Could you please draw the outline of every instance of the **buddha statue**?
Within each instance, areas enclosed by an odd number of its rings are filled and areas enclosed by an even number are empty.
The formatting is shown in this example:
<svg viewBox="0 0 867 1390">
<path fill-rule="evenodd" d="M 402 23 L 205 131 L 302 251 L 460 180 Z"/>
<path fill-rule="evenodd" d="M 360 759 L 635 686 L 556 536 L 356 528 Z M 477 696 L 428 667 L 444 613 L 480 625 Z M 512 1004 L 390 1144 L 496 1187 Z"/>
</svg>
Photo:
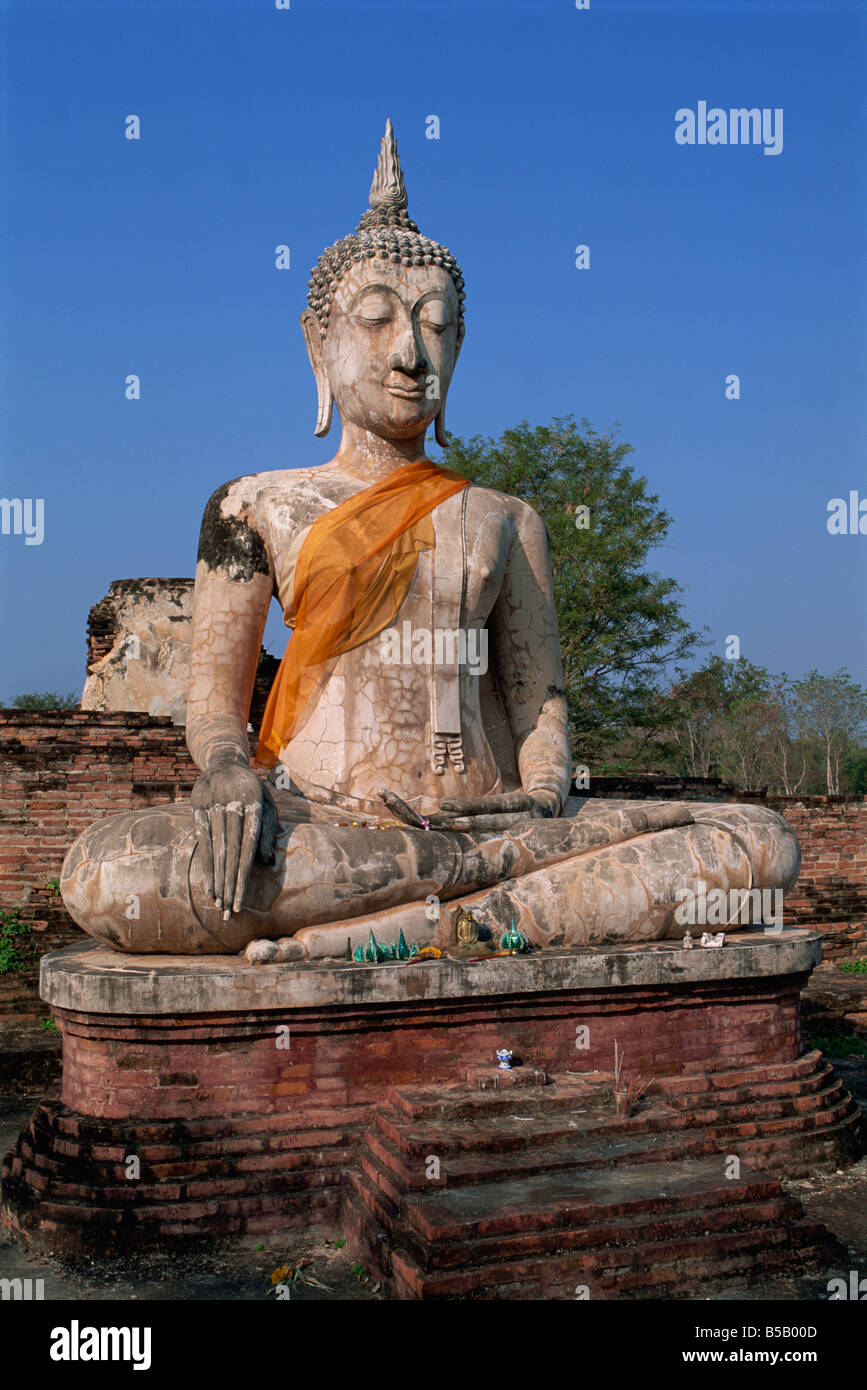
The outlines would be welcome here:
<svg viewBox="0 0 867 1390">
<path fill-rule="evenodd" d="M 800 868 L 797 842 L 782 817 L 760 806 L 571 798 L 566 701 L 547 535 L 540 517 L 523 501 L 469 482 L 424 456 L 429 427 L 442 445 L 448 393 L 464 334 L 464 281 L 452 253 L 422 235 L 408 215 L 406 190 L 389 121 L 366 210 L 356 231 L 326 250 L 315 267 L 301 324 L 318 391 L 317 436 L 328 434 L 335 404 L 342 424 L 339 449 L 327 464 L 246 475 L 217 489 L 204 510 L 195 583 L 187 719 L 187 744 L 200 773 L 189 804 L 136 809 L 96 822 L 70 847 L 60 885 L 66 907 L 83 930 L 117 950 L 136 953 L 234 953 L 275 941 L 278 959 L 340 958 L 370 937 L 430 943 L 460 909 L 499 939 L 512 921 L 537 948 L 682 938 L 675 905 L 689 891 L 790 889 Z M 253 767 L 246 718 L 271 598 L 277 597 L 292 635 L 269 699 Z"/>
</svg>

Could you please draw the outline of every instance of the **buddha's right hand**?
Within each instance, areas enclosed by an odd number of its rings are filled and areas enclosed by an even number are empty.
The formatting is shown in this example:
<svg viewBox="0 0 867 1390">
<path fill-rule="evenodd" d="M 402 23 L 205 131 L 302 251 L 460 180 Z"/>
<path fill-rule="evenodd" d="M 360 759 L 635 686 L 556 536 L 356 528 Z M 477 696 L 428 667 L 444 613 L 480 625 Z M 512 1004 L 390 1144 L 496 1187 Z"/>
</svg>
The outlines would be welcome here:
<svg viewBox="0 0 867 1390">
<path fill-rule="evenodd" d="M 198 846 L 202 857 L 206 892 L 218 908 L 222 908 L 224 920 L 241 910 L 255 857 L 266 863 L 272 862 L 278 828 L 277 812 L 269 788 L 247 764 L 225 761 L 211 767 L 198 778 L 191 795 Z"/>
</svg>

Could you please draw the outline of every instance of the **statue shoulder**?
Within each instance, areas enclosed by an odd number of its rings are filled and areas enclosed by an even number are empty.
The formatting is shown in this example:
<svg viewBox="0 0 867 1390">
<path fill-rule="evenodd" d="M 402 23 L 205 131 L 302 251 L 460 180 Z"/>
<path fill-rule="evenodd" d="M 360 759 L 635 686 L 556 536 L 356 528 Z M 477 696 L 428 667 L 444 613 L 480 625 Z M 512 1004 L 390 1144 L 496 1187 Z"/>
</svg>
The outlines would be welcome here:
<svg viewBox="0 0 867 1390">
<path fill-rule="evenodd" d="M 540 532 L 546 534 L 544 522 L 538 512 L 528 503 L 514 495 L 502 492 L 494 488 L 471 484 L 471 495 L 478 500 L 482 509 L 489 514 L 493 510 L 513 526 L 516 535 L 530 535 Z"/>
<path fill-rule="evenodd" d="M 271 574 L 273 570 L 269 546 L 274 501 L 279 495 L 284 503 L 294 490 L 302 487 L 314 469 L 287 469 L 241 476 L 225 483 L 215 490 L 205 507 L 200 534 L 198 558 L 213 570 L 219 569 L 231 579 L 251 579 L 255 573 Z"/>
<path fill-rule="evenodd" d="M 228 509 L 255 512 L 264 509 L 276 496 L 285 499 L 293 493 L 304 489 L 318 472 L 318 468 L 293 468 L 246 474 L 225 483 L 215 490 L 208 502 L 208 506 L 219 506 L 225 513 Z"/>
</svg>

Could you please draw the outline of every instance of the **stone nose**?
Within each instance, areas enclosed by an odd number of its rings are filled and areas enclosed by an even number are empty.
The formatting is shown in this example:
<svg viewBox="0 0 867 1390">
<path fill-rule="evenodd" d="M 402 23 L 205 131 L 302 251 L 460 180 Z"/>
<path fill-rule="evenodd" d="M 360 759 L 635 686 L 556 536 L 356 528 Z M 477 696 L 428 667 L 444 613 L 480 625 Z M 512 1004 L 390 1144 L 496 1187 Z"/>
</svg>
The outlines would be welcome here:
<svg viewBox="0 0 867 1390">
<path fill-rule="evenodd" d="M 388 365 L 391 370 L 400 371 L 410 375 L 415 375 L 421 372 L 427 365 L 426 356 L 414 332 L 410 330 L 404 334 L 397 350 L 390 355 Z"/>
</svg>

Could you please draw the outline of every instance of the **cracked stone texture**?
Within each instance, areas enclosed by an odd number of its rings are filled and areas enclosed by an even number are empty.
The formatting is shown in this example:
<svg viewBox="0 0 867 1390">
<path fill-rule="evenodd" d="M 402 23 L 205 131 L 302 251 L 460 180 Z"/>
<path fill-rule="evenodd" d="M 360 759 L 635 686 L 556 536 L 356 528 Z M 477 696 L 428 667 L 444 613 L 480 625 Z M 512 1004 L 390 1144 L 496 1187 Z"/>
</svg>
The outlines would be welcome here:
<svg viewBox="0 0 867 1390">
<path fill-rule="evenodd" d="M 91 612 L 89 626 L 91 658 L 81 700 L 83 710 L 129 710 L 145 712 L 155 716 L 169 715 L 176 723 L 183 723 L 189 677 L 190 632 L 193 604 L 193 581 L 189 579 L 150 579 L 114 581 L 107 596 Z"/>
<path fill-rule="evenodd" d="M 469 906 L 480 921 L 500 933 L 513 916 L 533 944 L 551 946 L 595 945 L 608 941 L 651 941 L 684 935 L 674 916 L 677 889 L 702 882 L 710 889 L 791 887 L 801 862 L 796 841 L 782 817 L 764 808 L 707 802 L 662 803 L 571 798 L 561 818 L 517 820 L 507 831 L 473 833 L 339 824 L 345 813 L 278 792 L 281 828 L 274 865 L 255 865 L 244 909 L 227 920 L 206 898 L 191 809 L 185 806 L 144 808 L 97 822 L 72 847 L 62 868 L 62 897 L 75 920 L 93 936 L 120 950 L 218 954 L 238 952 L 252 939 L 296 936 L 310 956 L 332 955 L 366 941 L 370 929 L 390 940 L 401 931 L 421 944 L 434 938 L 439 928 L 427 898 Z"/>
<path fill-rule="evenodd" d="M 483 795 L 505 789 L 552 788 L 565 798 L 570 770 L 561 667 L 547 540 L 540 520 L 524 503 L 472 486 L 466 504 L 469 545 L 465 572 L 458 575 L 467 620 L 493 631 L 496 662 L 485 681 L 462 674 L 459 691 L 467 771 L 435 773 L 430 760 L 432 670 L 424 666 L 384 664 L 377 637 L 329 663 L 300 728 L 280 755 L 291 789 L 276 792 L 282 827 L 273 866 L 255 866 L 243 909 L 226 921 L 205 895 L 189 807 L 150 807 L 98 822 L 72 845 L 60 881 L 66 906 L 83 930 L 122 951 L 232 954 L 258 938 L 295 937 L 308 955 L 321 956 L 366 939 L 371 925 L 424 943 L 437 933 L 425 900 L 463 901 L 490 928 L 501 932 L 513 917 L 534 944 L 556 946 L 620 940 L 655 940 L 683 933 L 674 922 L 675 892 L 703 881 L 709 888 L 792 888 L 801 862 L 795 838 L 779 814 L 760 807 L 572 799 L 558 818 L 516 820 L 504 831 L 421 831 L 387 824 L 375 791 L 386 784 L 424 814 L 450 795 Z M 204 558 L 198 566 L 189 712 L 194 756 L 205 765 L 210 737 L 219 743 L 229 725 L 245 730 L 245 714 L 274 575 L 291 620 L 292 557 L 300 534 L 316 516 L 358 490 L 360 481 L 329 467 L 248 477 L 220 490 L 219 517 L 239 523 L 233 535 L 240 578 L 212 571 Z M 433 552 L 423 552 L 398 619 L 423 628 L 434 615 Z M 436 508 L 435 535 L 458 524 L 459 496 Z M 262 544 L 253 546 L 243 529 L 253 527 Z"/>
<path fill-rule="evenodd" d="M 242 957 L 222 959 L 122 955 L 93 941 L 66 947 L 43 957 L 40 984 L 41 997 L 56 1008 L 101 1015 L 160 1016 L 213 1015 L 257 1008 L 351 1006 L 496 995 L 523 998 L 560 991 L 621 989 L 731 982 L 804 974 L 815 969 L 822 949 L 819 934 L 801 929 L 785 929 L 776 936 L 759 928 L 745 928 L 728 936 L 724 949 L 684 949 L 680 942 L 555 950 L 468 962 L 446 958 L 375 965 L 338 961 L 283 962 L 252 966 Z"/>
<path fill-rule="evenodd" d="M 382 808 L 377 788 L 386 785 L 422 814 L 435 810 L 443 797 L 480 796 L 524 786 L 554 787 L 565 798 L 569 777 L 563 678 L 547 541 L 541 520 L 525 503 L 486 488 L 470 487 L 466 500 L 467 558 L 449 575 L 438 569 L 439 589 L 434 586 L 435 555 L 461 526 L 462 494 L 441 503 L 432 514 L 436 548 L 421 552 L 413 582 L 394 623 L 428 631 L 450 626 L 437 618 L 442 609 L 451 612 L 463 592 L 461 627 L 490 633 L 497 660 L 483 676 L 460 673 L 460 709 L 467 770 L 459 774 L 450 764 L 440 776 L 431 767 L 431 666 L 420 664 L 392 664 L 383 658 L 384 644 L 379 636 L 325 664 L 299 729 L 280 754 L 289 788 L 316 802 L 341 802 L 356 813 L 374 817 Z M 190 695 L 190 721 L 219 720 L 220 711 L 237 709 L 238 631 L 250 631 L 250 646 L 264 623 L 273 588 L 291 626 L 295 558 L 311 522 L 361 490 L 360 481 L 329 465 L 250 476 L 228 486 L 219 505 L 224 517 L 244 520 L 264 541 L 274 581 L 256 572 L 231 580 L 200 559 L 196 576 L 195 638 Z"/>
</svg>

